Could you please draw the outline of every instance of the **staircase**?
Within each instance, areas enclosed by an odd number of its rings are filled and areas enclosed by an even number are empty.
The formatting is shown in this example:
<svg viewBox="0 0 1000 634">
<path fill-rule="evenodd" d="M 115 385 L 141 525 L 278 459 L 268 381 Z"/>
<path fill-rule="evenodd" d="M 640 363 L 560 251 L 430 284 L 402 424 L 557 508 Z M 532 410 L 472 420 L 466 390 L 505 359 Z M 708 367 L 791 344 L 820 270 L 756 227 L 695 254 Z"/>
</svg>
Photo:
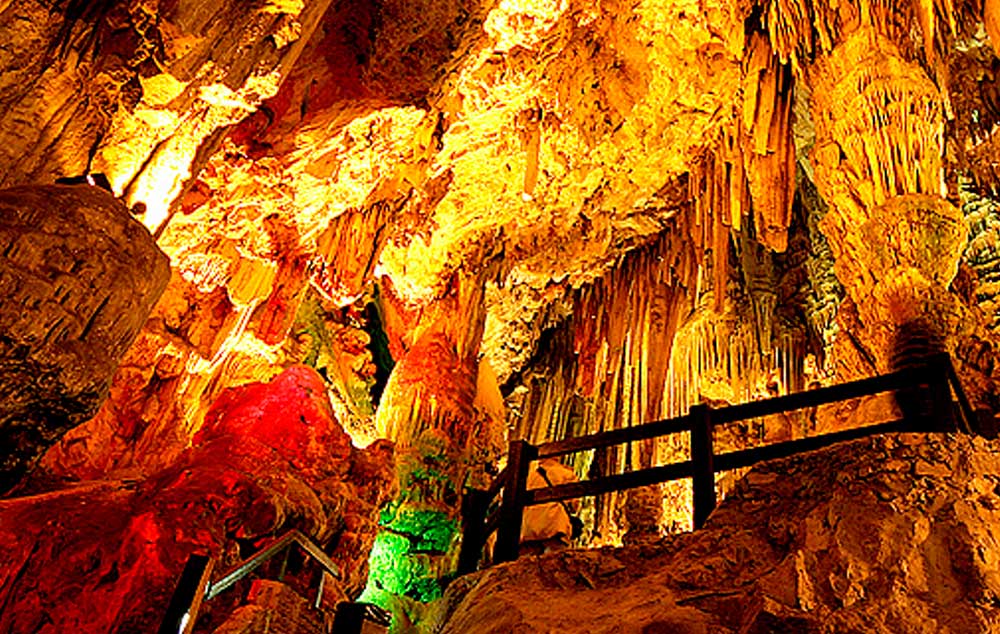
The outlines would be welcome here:
<svg viewBox="0 0 1000 634">
<path fill-rule="evenodd" d="M 297 530 L 290 530 L 215 582 L 211 581 L 215 563 L 211 557 L 192 553 L 179 580 L 159 630 L 159 634 L 191 634 L 198 632 L 217 634 L 368 634 L 379 634 L 387 631 L 390 616 L 376 607 L 344 601 L 336 602 L 326 597 L 325 590 L 328 576 L 339 579 L 341 575 L 337 566 L 315 542 Z M 245 600 L 220 623 L 197 623 L 203 603 L 249 583 Z M 304 576 L 317 579 L 314 599 L 310 601 L 302 597 L 301 580 L 293 584 L 291 578 L 286 581 L 292 548 L 297 547 L 306 556 L 303 564 L 310 563 L 319 567 L 318 574 Z M 250 575 L 269 565 L 273 569 L 276 563 L 278 580 L 250 579 Z"/>
</svg>

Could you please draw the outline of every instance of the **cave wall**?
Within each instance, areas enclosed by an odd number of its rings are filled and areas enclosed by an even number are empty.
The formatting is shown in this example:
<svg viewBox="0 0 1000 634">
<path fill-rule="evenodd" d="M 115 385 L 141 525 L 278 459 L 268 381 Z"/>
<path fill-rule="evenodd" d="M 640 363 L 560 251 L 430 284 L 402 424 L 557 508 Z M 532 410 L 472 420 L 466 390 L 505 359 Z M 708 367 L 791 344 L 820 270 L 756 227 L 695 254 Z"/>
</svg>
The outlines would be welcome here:
<svg viewBox="0 0 1000 634">
<path fill-rule="evenodd" d="M 445 488 L 411 502 L 453 520 L 462 485 L 484 480 L 508 436 L 542 441 L 680 414 L 695 402 L 736 402 L 885 371 L 910 324 L 933 324 L 939 345 L 953 354 L 977 408 L 995 415 L 995 162 L 997 10 L 993 1 L 823 2 L 818 0 L 621 2 L 617 1 L 270 1 L 206 5 L 196 0 L 0 1 L 0 186 L 40 183 L 89 171 L 106 173 L 116 196 L 147 226 L 172 263 L 168 287 L 120 365 L 102 409 L 51 447 L 20 493 L 40 493 L 73 481 L 158 474 L 181 458 L 207 423 L 209 409 L 227 389 L 276 377 L 301 362 L 320 370 L 338 419 L 361 445 L 381 436 L 397 442 L 400 478 L 420 470 L 419 461 L 447 459 Z M 759 421 L 726 442 L 736 446 L 849 425 L 871 412 L 857 407 L 779 421 Z M 686 452 L 683 443 L 652 443 L 574 464 L 578 472 L 639 466 Z M 621 538 L 623 497 L 591 510 L 611 541 Z M 687 491 L 659 492 L 679 528 Z M 507 406 L 476 404 L 494 374 Z M 381 401 L 374 393 L 396 361 Z M 433 555 L 450 558 L 451 542 Z"/>
</svg>

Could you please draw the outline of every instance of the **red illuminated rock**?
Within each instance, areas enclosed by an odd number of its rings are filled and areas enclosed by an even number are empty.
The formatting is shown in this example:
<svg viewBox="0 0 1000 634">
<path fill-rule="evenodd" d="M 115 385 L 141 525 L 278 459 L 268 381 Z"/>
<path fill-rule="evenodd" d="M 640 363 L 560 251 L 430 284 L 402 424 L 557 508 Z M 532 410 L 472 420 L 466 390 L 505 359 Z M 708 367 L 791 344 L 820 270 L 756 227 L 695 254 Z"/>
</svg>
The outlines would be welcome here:
<svg viewBox="0 0 1000 634">
<path fill-rule="evenodd" d="M 251 384 L 227 390 L 210 408 L 204 426 L 194 438 L 195 446 L 212 447 L 216 443 L 236 443 L 234 449 L 244 450 L 248 447 L 258 447 L 267 452 L 274 452 L 294 469 L 295 473 L 313 482 L 332 475 L 343 476 L 352 452 L 350 438 L 337 423 L 329 404 L 324 381 L 313 369 L 306 366 L 292 366 L 267 384 Z M 263 457 L 246 454 L 245 458 Z"/>
<path fill-rule="evenodd" d="M 0 602 L 0 630 L 14 634 L 76 631 L 87 634 L 155 631 L 189 553 L 205 552 L 220 559 L 216 577 L 240 559 L 240 544 L 260 544 L 295 527 L 326 545 L 346 575 L 336 591 L 357 594 L 366 577 L 367 552 L 373 539 L 377 511 L 392 489 L 391 451 L 380 445 L 367 452 L 355 451 L 326 404 L 322 379 L 311 368 L 292 367 L 270 383 L 253 385 L 229 392 L 213 407 L 209 422 L 194 445 L 174 465 L 141 482 L 111 481 L 82 484 L 62 491 L 0 502 Z M 235 594 L 214 604 L 214 610 L 230 610 L 239 596 Z"/>
</svg>

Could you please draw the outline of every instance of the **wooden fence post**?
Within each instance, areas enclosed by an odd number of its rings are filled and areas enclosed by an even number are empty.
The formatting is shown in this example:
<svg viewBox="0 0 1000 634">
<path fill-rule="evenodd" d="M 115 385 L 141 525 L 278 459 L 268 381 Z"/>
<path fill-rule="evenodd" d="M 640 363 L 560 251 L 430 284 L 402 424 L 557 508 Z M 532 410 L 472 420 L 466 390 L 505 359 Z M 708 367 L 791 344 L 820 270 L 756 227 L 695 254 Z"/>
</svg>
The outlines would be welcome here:
<svg viewBox="0 0 1000 634">
<path fill-rule="evenodd" d="M 931 393 L 931 427 L 928 431 L 949 432 L 958 431 L 958 422 L 952 397 L 947 365 L 950 361 L 946 352 L 932 356 L 928 360 L 928 377 Z"/>
<path fill-rule="evenodd" d="M 494 563 L 517 560 L 519 553 L 520 534 L 524 508 L 524 502 L 530 465 L 535 456 L 537 449 L 525 440 L 512 440 L 509 444 L 508 462 L 507 466 L 508 480 L 504 485 L 497 538 L 494 553 Z"/>
<path fill-rule="evenodd" d="M 475 489 L 465 491 L 462 503 L 463 534 L 457 569 L 458 574 L 462 575 L 473 572 L 477 569 L 486 539 L 485 524 L 489 502 L 486 491 Z"/>
<path fill-rule="evenodd" d="M 696 530 L 702 528 L 716 505 L 713 460 L 713 427 L 710 407 L 706 404 L 699 404 L 691 407 L 690 411 L 691 427 L 690 434 L 692 469 L 693 501 L 693 525 Z"/>
<path fill-rule="evenodd" d="M 938 353 L 921 359 L 919 365 L 911 366 L 915 374 L 911 384 L 900 388 L 896 392 L 896 399 L 906 420 L 906 427 L 910 432 L 929 433 L 954 431 L 956 422 L 952 405 L 951 390 L 946 364 L 948 360 Z"/>
</svg>

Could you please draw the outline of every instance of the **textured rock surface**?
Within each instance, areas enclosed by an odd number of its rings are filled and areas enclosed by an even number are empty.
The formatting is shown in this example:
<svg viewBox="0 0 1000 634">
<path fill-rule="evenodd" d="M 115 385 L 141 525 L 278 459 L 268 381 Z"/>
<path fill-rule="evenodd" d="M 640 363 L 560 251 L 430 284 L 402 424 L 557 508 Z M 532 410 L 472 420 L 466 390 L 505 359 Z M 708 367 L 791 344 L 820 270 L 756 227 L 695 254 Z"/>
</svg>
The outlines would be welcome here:
<svg viewBox="0 0 1000 634">
<path fill-rule="evenodd" d="M 213 630 L 213 634 L 326 634 L 322 613 L 314 609 L 312 605 L 285 585 L 274 581 L 256 580 L 247 595 L 247 605 L 240 607 L 221 625 Z"/>
<path fill-rule="evenodd" d="M 72 427 L 92 416 L 107 396 L 108 387 L 120 361 L 139 332 L 169 279 L 169 263 L 146 229 L 130 216 L 126 208 L 103 189 L 81 186 L 18 187 L 0 191 L 0 293 L 3 297 L 0 327 L 0 437 L 4 452 L 0 460 L 0 490 L 8 489 L 44 449 Z"/>
<path fill-rule="evenodd" d="M 453 1 L 332 3 L 319 1 L 207 6 L 197 2 L 111 2 L 46 10 L 40 3 L 4 4 L 0 24 L 11 33 L 10 79 L 26 86 L 0 102 L 0 120 L 44 127 L 61 165 L 104 170 L 130 202 L 142 202 L 176 268 L 166 299 L 117 382 L 113 400 L 95 421 L 61 446 L 49 462 L 57 476 L 90 477 L 109 468 L 155 468 L 150 459 L 190 440 L 222 388 L 269 376 L 295 360 L 300 309 L 315 299 L 339 327 L 357 328 L 357 316 L 377 305 L 396 360 L 419 338 L 420 314 L 447 300 L 454 276 L 481 276 L 485 322 L 481 351 L 513 400 L 544 414 L 523 424 L 537 439 L 580 429 L 621 426 L 677 413 L 702 397 L 738 400 L 886 368 L 900 287 L 923 281 L 886 271 L 884 289 L 870 307 L 858 245 L 872 216 L 897 218 L 897 196 L 927 196 L 917 215 L 954 204 L 957 168 L 988 177 L 997 100 L 991 89 L 993 51 L 978 25 L 995 25 L 995 10 L 967 3 L 690 2 L 492 2 Z M 980 404 L 992 408 L 993 336 L 969 299 L 956 302 L 945 275 L 924 296 L 945 307 L 930 312 L 952 326 L 947 345 L 968 365 Z M 57 168 L 32 151 L 9 159 L 11 179 L 45 179 Z M 371 400 L 338 388 L 345 409 L 371 427 Z M 854 302 L 834 317 L 838 304 L 828 246 Z M 573 315 L 571 346 L 549 346 L 548 335 Z M 889 249 L 909 250 L 891 223 L 883 227 Z M 36 17 L 30 30 L 17 30 L 19 16 Z M 340 368 L 366 362 L 351 352 Z M 56 80 L 74 90 L 54 93 Z"/>
<path fill-rule="evenodd" d="M 502 422 L 502 408 L 494 377 L 475 358 L 483 315 L 460 315 L 460 305 L 478 306 L 477 302 L 461 302 L 462 292 L 478 286 L 464 283 L 455 293 L 456 297 L 452 310 L 425 313 L 419 326 L 421 335 L 397 365 L 387 385 L 376 418 L 379 434 L 395 440 L 399 495 L 384 510 L 380 519 L 380 532 L 371 555 L 372 574 L 363 599 L 397 611 L 400 605 L 413 605 L 439 598 L 446 579 L 454 572 L 460 541 L 462 498 L 466 486 L 485 486 L 484 466 L 496 459 L 497 443 L 489 442 L 498 436 Z"/>
<path fill-rule="evenodd" d="M 50 451 L 25 491 L 43 491 L 57 481 L 168 473 L 220 420 L 206 414 L 225 389 L 267 379 L 302 361 L 324 373 L 339 418 L 363 442 L 381 433 L 400 439 L 399 466 L 441 520 L 452 521 L 466 470 L 463 460 L 492 463 L 505 431 L 540 442 L 682 414 L 693 402 L 739 402 L 892 368 L 899 335 L 920 321 L 934 324 L 979 406 L 998 412 L 991 284 L 996 209 L 982 205 L 967 255 L 957 185 L 995 198 L 1000 141 L 995 1 L 643 0 L 438 0 L 205 2 L 201 0 L 0 1 L 0 182 L 40 182 L 93 169 L 104 171 L 173 260 L 171 283 L 114 380 L 108 404 Z M 880 407 L 875 403 L 750 424 L 719 442 L 734 447 L 840 427 Z M 619 471 L 686 454 L 685 443 L 670 439 L 579 458 L 577 474 Z M 621 535 L 621 516 L 648 532 L 656 500 L 605 499 L 593 510 L 608 541 Z M 477 364 L 494 368 L 509 406 L 508 430 L 498 423 L 502 407 L 476 408 L 473 385 Z M 665 486 L 666 526 L 688 513 L 685 491 Z M 381 404 L 377 395 L 395 360 L 400 362 Z M 443 539 L 431 542 L 438 562 L 447 561 Z M 306 459 L 293 464 L 307 472 L 319 468 Z M 445 476 L 426 479 L 432 465 Z"/>
<path fill-rule="evenodd" d="M 787 632 L 885 633 L 912 632 L 968 634 L 1000 631 L 996 602 L 1000 596 L 997 568 L 1000 543 L 999 448 L 979 439 L 951 436 L 892 435 L 843 445 L 791 459 L 758 465 L 709 518 L 707 529 L 635 547 L 569 552 L 527 558 L 458 580 L 450 589 L 442 633 L 561 632 L 648 634 L 661 632 L 700 634 Z"/>
<path fill-rule="evenodd" d="M 121 480 L 87 483 L 53 493 L 0 501 L 0 630 L 11 633 L 80 631 L 98 633 L 155 631 L 189 553 L 204 552 L 219 558 L 218 576 L 263 543 L 294 527 L 326 545 L 345 578 L 329 590 L 334 595 L 357 595 L 367 576 L 367 553 L 374 538 L 377 510 L 392 492 L 391 451 L 379 444 L 363 452 L 354 449 L 330 412 L 321 378 L 313 370 L 296 366 L 269 383 L 227 393 L 196 443 L 173 466 L 142 481 Z M 238 589 L 207 605 L 209 619 L 218 622 L 240 597 Z"/>
<path fill-rule="evenodd" d="M 245 118 L 262 100 L 273 95 L 331 2 L 322 0 L 308 2 L 214 3 L 130 0 L 122 2 L 6 2 L 0 5 L 0 40 L 9 43 L 0 50 L 0 66 L 6 70 L 0 83 L 5 97 L 0 102 L 0 163 L 7 166 L 0 183 L 45 182 L 64 175 L 75 175 L 91 168 L 107 173 L 118 192 L 127 194 L 130 203 L 143 202 L 148 208 L 147 224 L 153 229 L 163 221 L 171 200 L 179 194 L 204 143 L 210 146 L 217 130 Z M 38 152 L 23 152 L 24 147 L 43 148 Z"/>
</svg>

